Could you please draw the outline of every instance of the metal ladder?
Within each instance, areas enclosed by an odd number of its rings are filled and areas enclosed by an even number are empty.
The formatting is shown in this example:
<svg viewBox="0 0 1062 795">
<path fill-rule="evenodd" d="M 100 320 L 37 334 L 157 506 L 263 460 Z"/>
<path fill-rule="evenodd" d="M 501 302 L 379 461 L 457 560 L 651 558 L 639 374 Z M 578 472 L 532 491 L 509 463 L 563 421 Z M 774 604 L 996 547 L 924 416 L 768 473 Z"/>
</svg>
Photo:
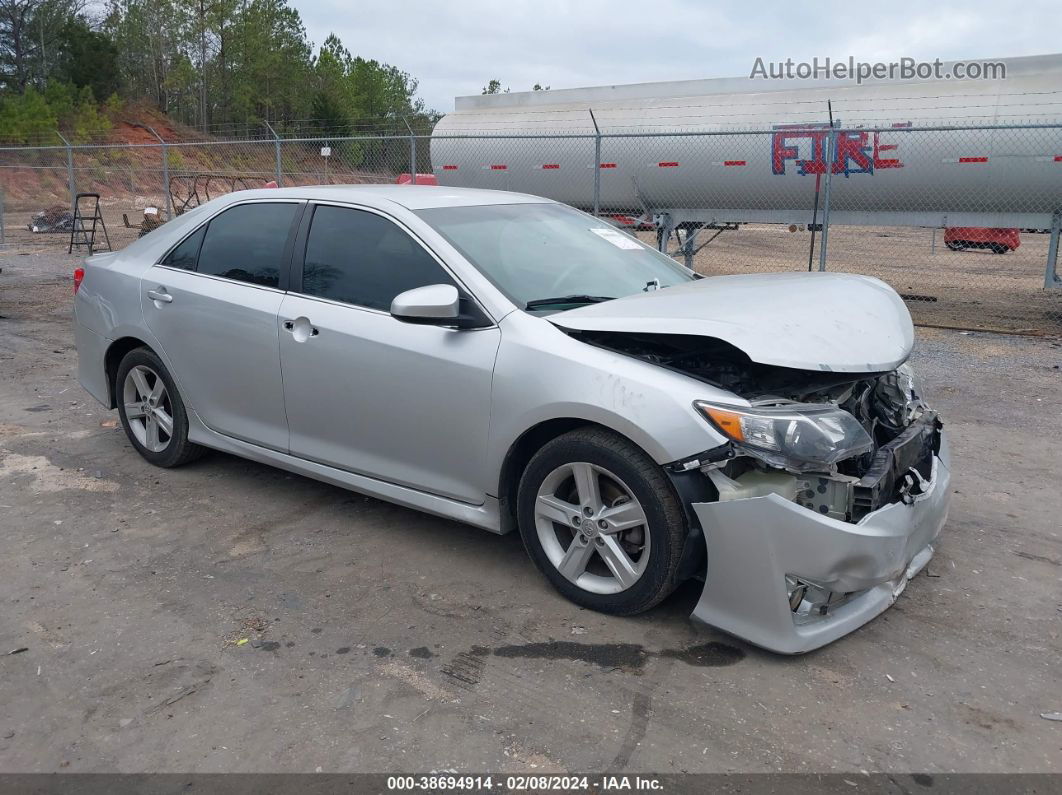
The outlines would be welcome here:
<svg viewBox="0 0 1062 795">
<path fill-rule="evenodd" d="M 96 252 L 96 239 L 97 225 L 102 229 L 107 251 L 113 251 L 99 204 L 100 197 L 99 193 L 78 193 L 75 198 L 74 213 L 70 241 L 68 248 L 68 254 L 72 253 L 74 247 L 87 247 L 89 256 Z M 81 205 L 82 199 L 89 199 L 94 201 L 92 216 L 87 216 L 82 212 Z M 91 221 L 91 229 L 86 229 L 86 221 Z"/>
</svg>

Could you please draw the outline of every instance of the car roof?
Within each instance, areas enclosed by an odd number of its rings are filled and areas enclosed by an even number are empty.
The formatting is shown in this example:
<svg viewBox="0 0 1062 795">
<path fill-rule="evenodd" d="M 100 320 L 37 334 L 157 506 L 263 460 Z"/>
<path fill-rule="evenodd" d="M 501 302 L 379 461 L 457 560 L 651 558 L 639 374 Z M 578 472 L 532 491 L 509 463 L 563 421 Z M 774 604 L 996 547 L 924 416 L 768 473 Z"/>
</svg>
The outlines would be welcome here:
<svg viewBox="0 0 1062 795">
<path fill-rule="evenodd" d="M 377 206 L 393 203 L 412 210 L 447 207 L 528 203 L 554 203 L 550 199 L 519 193 L 504 191 L 453 187 L 420 185 L 375 184 L 371 185 L 322 185 L 287 188 L 272 188 L 238 191 L 225 195 L 230 202 L 252 199 L 273 199 L 286 198 L 326 200 L 348 202 Z"/>
</svg>

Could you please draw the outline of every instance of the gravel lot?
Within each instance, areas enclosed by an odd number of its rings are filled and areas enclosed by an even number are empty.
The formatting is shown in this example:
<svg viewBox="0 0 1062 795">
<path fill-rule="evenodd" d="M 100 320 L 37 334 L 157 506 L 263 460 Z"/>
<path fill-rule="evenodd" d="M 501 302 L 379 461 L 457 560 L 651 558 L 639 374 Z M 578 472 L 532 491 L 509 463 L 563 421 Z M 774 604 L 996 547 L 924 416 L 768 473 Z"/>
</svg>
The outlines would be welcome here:
<svg viewBox="0 0 1062 795">
<path fill-rule="evenodd" d="M 154 470 L 133 452 L 115 419 L 78 387 L 69 317 L 73 259 L 40 250 L 0 253 L 0 694 L 0 771 L 590 771 L 1062 771 L 1062 725 L 1039 716 L 1062 710 L 1062 491 L 1062 418 L 1058 406 L 1062 347 L 1057 339 L 919 329 L 915 360 L 951 434 L 955 459 L 954 506 L 937 556 L 888 613 L 824 650 L 795 658 L 774 656 L 688 620 L 698 589 L 685 588 L 648 615 L 620 620 L 581 610 L 557 596 L 532 568 L 516 535 L 499 537 L 217 453 L 177 471 Z"/>
</svg>

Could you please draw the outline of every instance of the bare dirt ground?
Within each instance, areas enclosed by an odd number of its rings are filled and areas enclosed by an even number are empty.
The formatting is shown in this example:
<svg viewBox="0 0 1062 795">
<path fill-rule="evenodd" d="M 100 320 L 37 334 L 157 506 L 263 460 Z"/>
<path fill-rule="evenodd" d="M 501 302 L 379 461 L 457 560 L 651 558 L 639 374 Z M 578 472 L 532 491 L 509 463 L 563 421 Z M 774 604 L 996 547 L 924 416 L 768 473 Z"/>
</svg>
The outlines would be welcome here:
<svg viewBox="0 0 1062 795">
<path fill-rule="evenodd" d="M 698 592 L 692 584 L 646 615 L 622 620 L 581 610 L 559 597 L 533 569 L 515 535 L 498 537 L 218 453 L 176 471 L 154 469 L 133 452 L 120 428 L 76 383 L 70 312 L 72 258 L 39 251 L 0 255 L 0 702 L 0 771 L 589 771 L 922 771 L 1062 771 L 1062 724 L 1039 717 L 1062 709 L 1059 661 L 1062 657 L 1062 420 L 1057 399 L 1062 350 L 1057 339 L 920 329 L 914 360 L 952 436 L 955 476 L 952 512 L 936 557 L 887 613 L 828 648 L 793 659 L 766 653 L 687 619 Z"/>
<path fill-rule="evenodd" d="M 1062 290 L 1045 290 L 1043 285 L 1049 235 L 1022 233 L 1020 248 L 1001 256 L 986 250 L 950 251 L 943 245 L 943 231 L 930 229 L 894 227 L 857 227 L 833 226 L 829 235 L 827 270 L 863 274 L 883 279 L 904 296 L 916 323 L 964 328 L 1062 334 Z M 726 231 L 695 257 L 695 270 L 711 275 L 807 269 L 810 231 L 791 232 L 785 225 L 746 224 L 735 231 Z M 818 237 L 812 268 L 818 269 Z M 642 233 L 642 239 L 652 243 L 653 233 Z"/>
</svg>

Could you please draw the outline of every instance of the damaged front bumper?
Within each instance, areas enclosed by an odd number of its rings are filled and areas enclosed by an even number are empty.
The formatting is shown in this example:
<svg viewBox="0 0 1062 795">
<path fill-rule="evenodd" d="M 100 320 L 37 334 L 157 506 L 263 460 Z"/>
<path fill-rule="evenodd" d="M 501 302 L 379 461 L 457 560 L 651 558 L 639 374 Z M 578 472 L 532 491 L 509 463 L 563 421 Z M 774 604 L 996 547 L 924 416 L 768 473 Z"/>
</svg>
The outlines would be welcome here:
<svg viewBox="0 0 1062 795">
<path fill-rule="evenodd" d="M 696 503 L 691 505 L 704 531 L 707 556 L 706 584 L 692 617 L 777 653 L 796 654 L 816 649 L 856 629 L 888 608 L 933 555 L 933 543 L 947 519 L 950 490 L 949 459 L 946 440 L 942 435 L 939 451 L 932 459 L 931 477 L 922 492 L 907 502 L 894 502 L 869 513 L 855 524 L 823 516 L 775 494 L 727 501 Z M 794 581 L 809 585 L 817 594 L 830 593 L 839 597 L 811 610 L 797 610 L 791 602 Z"/>
</svg>

